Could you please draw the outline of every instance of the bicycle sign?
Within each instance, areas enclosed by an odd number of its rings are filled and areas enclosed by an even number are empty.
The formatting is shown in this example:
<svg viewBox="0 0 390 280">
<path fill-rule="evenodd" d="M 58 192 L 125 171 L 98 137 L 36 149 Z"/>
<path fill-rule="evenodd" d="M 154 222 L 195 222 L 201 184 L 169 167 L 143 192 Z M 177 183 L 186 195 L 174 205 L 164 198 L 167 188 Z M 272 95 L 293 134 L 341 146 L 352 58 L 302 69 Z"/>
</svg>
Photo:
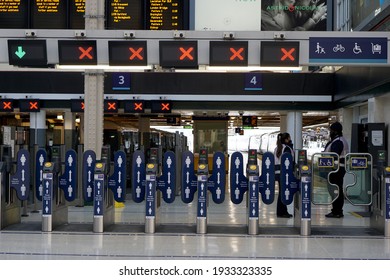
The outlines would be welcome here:
<svg viewBox="0 0 390 280">
<path fill-rule="evenodd" d="M 351 164 L 351 168 L 354 169 L 366 169 L 368 167 L 368 163 L 367 158 L 363 157 L 352 157 L 350 162 Z"/>
<path fill-rule="evenodd" d="M 334 166 L 334 158 L 332 157 L 322 157 L 318 158 L 318 167 L 321 168 L 333 168 Z"/>
</svg>

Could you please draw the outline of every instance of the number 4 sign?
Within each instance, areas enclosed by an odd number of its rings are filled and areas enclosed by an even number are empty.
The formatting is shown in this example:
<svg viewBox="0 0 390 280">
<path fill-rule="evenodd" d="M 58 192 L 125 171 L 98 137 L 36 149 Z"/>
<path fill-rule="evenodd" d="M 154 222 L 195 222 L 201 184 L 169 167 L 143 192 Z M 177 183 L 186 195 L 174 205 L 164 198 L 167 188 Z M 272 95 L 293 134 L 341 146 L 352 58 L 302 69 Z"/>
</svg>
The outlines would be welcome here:
<svg viewBox="0 0 390 280">
<path fill-rule="evenodd" d="M 262 81 L 262 77 L 261 73 L 246 73 L 245 76 L 245 90 L 250 90 L 254 91 L 259 90 L 259 91 L 263 89 Z"/>
</svg>

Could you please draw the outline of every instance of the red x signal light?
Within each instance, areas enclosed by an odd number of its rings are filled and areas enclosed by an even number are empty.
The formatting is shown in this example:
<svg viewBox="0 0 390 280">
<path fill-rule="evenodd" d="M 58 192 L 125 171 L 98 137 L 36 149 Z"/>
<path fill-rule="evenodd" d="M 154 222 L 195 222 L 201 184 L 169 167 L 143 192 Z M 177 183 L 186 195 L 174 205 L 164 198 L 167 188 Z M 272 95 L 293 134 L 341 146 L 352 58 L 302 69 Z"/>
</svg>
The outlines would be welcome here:
<svg viewBox="0 0 390 280">
<path fill-rule="evenodd" d="M 190 61 L 194 60 L 194 58 L 192 54 L 191 54 L 194 50 L 193 46 L 186 49 L 184 47 L 180 47 L 179 50 L 180 50 L 182 54 L 181 53 L 180 59 L 181 61 L 186 60 L 192 60 Z"/>
<path fill-rule="evenodd" d="M 242 53 L 244 52 L 244 48 L 240 48 L 237 50 L 233 48 L 230 48 L 230 52 L 231 51 L 233 55 L 230 57 L 230 61 L 232 61 L 236 59 L 242 61 L 244 60 L 244 56 L 243 58 Z"/>
<path fill-rule="evenodd" d="M 107 113 L 114 113 L 118 112 L 118 101 L 116 100 L 105 100 L 104 103 L 104 112 Z"/>
<path fill-rule="evenodd" d="M 93 49 L 93 47 L 89 47 L 85 49 L 85 48 L 80 46 L 78 49 L 79 49 L 81 53 L 79 57 L 80 61 L 81 60 L 85 58 L 90 59 L 88 60 L 92 60 L 93 58 L 92 54 L 91 56 L 91 52 Z"/>
<path fill-rule="evenodd" d="M 295 52 L 295 48 L 292 48 L 288 50 L 284 48 L 281 48 L 281 53 L 282 51 L 283 55 L 281 59 L 281 61 L 284 61 L 288 59 L 292 61 L 295 61 L 295 56 L 292 54 Z"/>
<path fill-rule="evenodd" d="M 5 112 L 12 112 L 13 110 L 13 101 L 11 100 L 2 100 L 0 104 L 0 111 Z"/>
</svg>

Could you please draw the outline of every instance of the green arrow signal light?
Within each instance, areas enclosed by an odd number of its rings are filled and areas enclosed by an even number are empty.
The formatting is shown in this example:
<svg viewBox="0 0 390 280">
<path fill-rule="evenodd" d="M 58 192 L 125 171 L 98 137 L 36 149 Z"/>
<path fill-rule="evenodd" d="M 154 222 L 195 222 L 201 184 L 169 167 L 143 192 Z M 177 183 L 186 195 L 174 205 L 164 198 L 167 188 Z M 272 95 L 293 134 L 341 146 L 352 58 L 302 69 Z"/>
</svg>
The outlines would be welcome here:
<svg viewBox="0 0 390 280">
<path fill-rule="evenodd" d="M 26 52 L 24 51 L 22 46 L 18 46 L 18 50 L 15 52 L 16 56 L 17 56 L 21 59 L 25 56 Z"/>
</svg>

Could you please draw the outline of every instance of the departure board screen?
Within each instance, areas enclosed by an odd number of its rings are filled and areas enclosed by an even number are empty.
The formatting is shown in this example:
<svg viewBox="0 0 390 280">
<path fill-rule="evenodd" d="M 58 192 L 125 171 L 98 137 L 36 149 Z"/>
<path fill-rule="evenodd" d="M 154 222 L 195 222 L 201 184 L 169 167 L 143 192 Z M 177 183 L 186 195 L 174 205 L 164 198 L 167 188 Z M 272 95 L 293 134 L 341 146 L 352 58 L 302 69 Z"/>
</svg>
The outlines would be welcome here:
<svg viewBox="0 0 390 280">
<path fill-rule="evenodd" d="M 0 0 L 0 28 L 8 29 L 15 28 L 15 29 L 20 28 L 20 29 L 24 28 L 28 28 L 28 0 Z"/>
<path fill-rule="evenodd" d="M 84 19 L 85 11 L 85 1 L 87 0 L 70 0 L 70 4 L 69 15 L 70 18 L 69 23 L 69 28 L 72 29 L 85 29 L 85 17 Z"/>
<path fill-rule="evenodd" d="M 67 29 L 67 0 L 33 0 L 32 13 L 32 21 L 31 28 L 52 29 Z"/>
<path fill-rule="evenodd" d="M 147 9 L 146 13 L 147 17 L 146 18 L 146 30 L 179 30 L 188 29 L 189 16 L 188 15 L 188 0 L 147 0 L 146 9 Z"/>
<path fill-rule="evenodd" d="M 144 29 L 144 17 L 143 0 L 109 0 L 106 2 L 107 12 L 107 29 L 121 29 L 125 30 L 136 29 Z"/>
</svg>

